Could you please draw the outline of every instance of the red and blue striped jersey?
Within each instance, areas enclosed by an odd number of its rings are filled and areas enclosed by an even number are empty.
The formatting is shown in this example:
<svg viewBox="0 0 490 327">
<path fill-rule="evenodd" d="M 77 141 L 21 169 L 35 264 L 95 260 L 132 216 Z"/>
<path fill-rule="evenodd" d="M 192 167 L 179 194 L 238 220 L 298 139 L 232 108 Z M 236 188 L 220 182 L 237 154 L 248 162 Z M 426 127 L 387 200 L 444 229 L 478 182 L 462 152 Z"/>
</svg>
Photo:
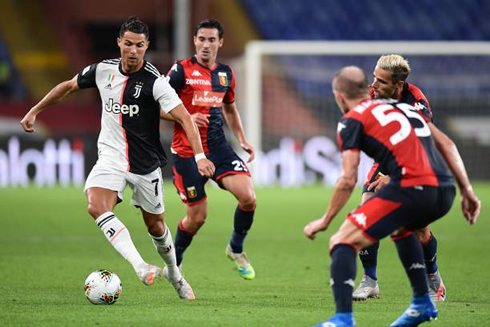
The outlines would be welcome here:
<svg viewBox="0 0 490 327">
<path fill-rule="evenodd" d="M 433 114 L 428 100 L 419 87 L 416 86 L 405 81 L 402 91 L 400 102 L 411 104 L 422 115 L 426 122 L 433 122 Z M 375 162 L 370 170 L 364 183 L 365 188 L 366 187 L 373 182 L 378 178 L 380 174 L 388 174 L 379 168 L 379 164 Z M 374 91 L 371 87 L 370 92 L 371 98 L 374 98 Z"/>
<path fill-rule="evenodd" d="M 384 173 L 390 175 L 392 181 L 404 187 L 424 185 L 429 186 L 435 186 L 452 185 L 452 176 L 443 158 L 437 149 L 426 121 L 427 117 L 420 114 L 419 110 L 408 104 L 389 99 L 387 100 L 365 100 L 343 116 L 338 125 L 337 133 L 340 151 L 353 150 L 363 151 L 381 165 Z"/>
<path fill-rule="evenodd" d="M 211 69 L 199 64 L 195 56 L 184 60 L 178 61 L 172 66 L 167 75 L 170 84 L 175 90 L 183 102 L 184 105 L 190 114 L 198 113 L 209 114 L 209 125 L 205 128 L 199 128 L 200 135 L 205 154 L 209 154 L 213 149 L 227 142 L 223 130 L 224 119 L 222 113 L 222 103 L 233 103 L 235 100 L 235 78 L 234 73 L 230 66 L 218 63 Z M 181 125 L 175 122 L 173 134 L 172 150 L 182 157 L 191 157 L 194 155 L 188 139 Z"/>
</svg>

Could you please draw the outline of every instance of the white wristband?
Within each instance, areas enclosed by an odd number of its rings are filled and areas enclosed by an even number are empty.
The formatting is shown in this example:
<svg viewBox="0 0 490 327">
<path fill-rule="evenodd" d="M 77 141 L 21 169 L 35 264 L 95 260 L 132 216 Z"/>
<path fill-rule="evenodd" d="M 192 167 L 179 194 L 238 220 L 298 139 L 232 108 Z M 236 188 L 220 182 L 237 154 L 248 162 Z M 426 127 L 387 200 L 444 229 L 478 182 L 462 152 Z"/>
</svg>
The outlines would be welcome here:
<svg viewBox="0 0 490 327">
<path fill-rule="evenodd" d="M 199 153 L 194 156 L 196 163 L 200 160 L 202 159 L 206 159 L 206 157 L 204 153 Z"/>
</svg>

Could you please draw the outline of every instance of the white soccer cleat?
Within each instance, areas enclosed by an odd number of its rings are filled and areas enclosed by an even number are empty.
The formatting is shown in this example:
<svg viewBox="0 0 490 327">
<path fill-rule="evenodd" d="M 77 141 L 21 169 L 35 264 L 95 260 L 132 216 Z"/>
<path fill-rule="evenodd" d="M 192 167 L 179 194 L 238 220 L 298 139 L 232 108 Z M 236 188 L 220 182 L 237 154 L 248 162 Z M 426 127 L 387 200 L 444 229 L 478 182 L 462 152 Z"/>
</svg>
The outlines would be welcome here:
<svg viewBox="0 0 490 327">
<path fill-rule="evenodd" d="M 356 301 L 364 301 L 370 298 L 378 298 L 379 296 L 379 287 L 377 281 L 373 279 L 366 275 L 364 275 L 358 287 L 353 293 L 353 300 Z"/>
<path fill-rule="evenodd" d="M 430 297 L 432 301 L 445 301 L 446 299 L 446 289 L 438 270 L 433 274 L 428 274 L 429 294 Z"/>
<path fill-rule="evenodd" d="M 163 275 L 172 285 L 181 299 L 188 300 L 195 300 L 195 296 L 192 288 L 182 275 L 181 275 L 179 279 L 174 280 L 170 279 L 170 278 L 167 266 L 166 265 L 163 269 Z"/>
<path fill-rule="evenodd" d="M 150 264 L 146 264 L 138 270 L 137 274 L 139 278 L 145 285 L 150 286 L 154 284 L 154 280 L 162 278 L 162 270 L 160 267 L 151 265 Z"/>
</svg>

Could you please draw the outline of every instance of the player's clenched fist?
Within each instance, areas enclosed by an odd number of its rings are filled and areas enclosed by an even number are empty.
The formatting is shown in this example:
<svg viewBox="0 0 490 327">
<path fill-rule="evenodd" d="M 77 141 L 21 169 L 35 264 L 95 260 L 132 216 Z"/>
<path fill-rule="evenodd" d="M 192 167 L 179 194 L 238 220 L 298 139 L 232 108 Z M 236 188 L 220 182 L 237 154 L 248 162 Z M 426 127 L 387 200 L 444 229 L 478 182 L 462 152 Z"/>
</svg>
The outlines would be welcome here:
<svg viewBox="0 0 490 327">
<path fill-rule="evenodd" d="M 20 123 L 24 130 L 25 131 L 30 133 L 35 132 L 34 125 L 34 121 L 35 123 L 36 116 L 29 113 L 27 113 L 21 121 Z"/>
</svg>

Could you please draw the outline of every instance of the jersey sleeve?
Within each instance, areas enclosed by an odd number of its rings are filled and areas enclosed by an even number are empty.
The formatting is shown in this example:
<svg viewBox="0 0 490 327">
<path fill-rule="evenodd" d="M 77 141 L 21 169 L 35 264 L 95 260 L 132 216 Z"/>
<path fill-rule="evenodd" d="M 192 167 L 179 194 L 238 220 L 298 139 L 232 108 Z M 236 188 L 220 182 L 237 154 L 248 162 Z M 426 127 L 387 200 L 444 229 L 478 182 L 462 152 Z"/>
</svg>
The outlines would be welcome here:
<svg viewBox="0 0 490 327">
<path fill-rule="evenodd" d="M 178 92 L 184 87 L 185 77 L 184 70 L 183 66 L 179 63 L 175 62 L 173 66 L 170 69 L 167 74 L 167 80 L 171 87 L 177 92 Z"/>
<path fill-rule="evenodd" d="M 84 68 L 77 76 L 77 82 L 78 86 L 80 89 L 84 89 L 94 87 L 96 87 L 96 72 L 98 64 L 93 64 Z"/>
<path fill-rule="evenodd" d="M 153 88 L 153 95 L 155 100 L 159 103 L 161 108 L 165 113 L 169 112 L 180 104 L 182 103 L 175 90 L 171 87 L 166 78 L 162 76 L 156 79 Z"/>
<path fill-rule="evenodd" d="M 235 102 L 235 84 L 236 84 L 234 71 L 230 68 L 230 72 L 229 74 L 231 78 L 230 79 L 230 84 L 227 91 L 224 96 L 223 101 L 225 103 L 231 103 Z"/>
<path fill-rule="evenodd" d="M 363 126 L 361 122 L 355 119 L 349 118 L 342 118 L 338 124 L 337 131 L 337 137 L 340 151 L 342 152 L 346 150 L 360 150 L 361 147 Z"/>
<path fill-rule="evenodd" d="M 433 116 L 432 111 L 428 102 L 423 99 L 420 99 L 414 103 L 413 106 L 415 108 L 418 110 L 419 114 L 421 114 L 425 121 L 428 122 L 433 122 Z"/>
</svg>

